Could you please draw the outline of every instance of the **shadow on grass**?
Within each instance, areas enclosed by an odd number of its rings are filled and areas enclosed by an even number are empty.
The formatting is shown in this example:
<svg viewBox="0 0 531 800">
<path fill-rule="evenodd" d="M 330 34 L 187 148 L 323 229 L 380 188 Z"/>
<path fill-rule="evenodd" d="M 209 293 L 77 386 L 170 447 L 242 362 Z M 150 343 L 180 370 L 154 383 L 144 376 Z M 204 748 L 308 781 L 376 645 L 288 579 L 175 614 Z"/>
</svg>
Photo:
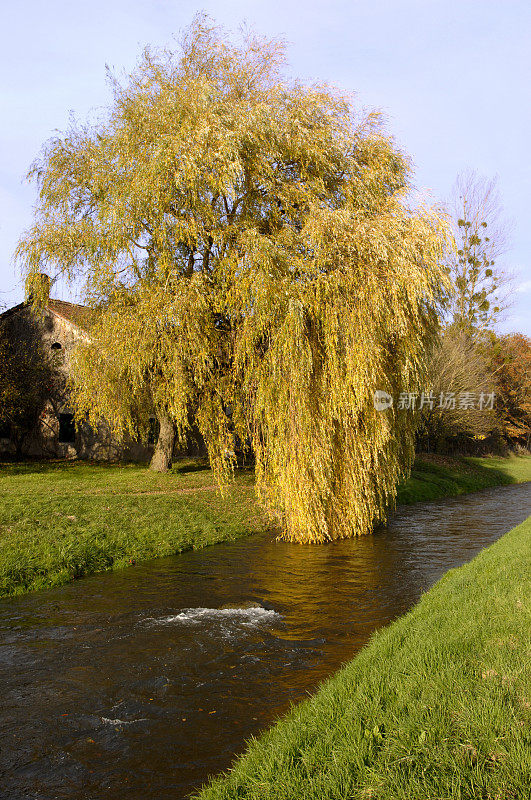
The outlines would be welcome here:
<svg viewBox="0 0 531 800">
<path fill-rule="evenodd" d="M 148 465 L 143 463 L 126 461 L 118 462 L 87 460 L 50 459 L 45 461 L 27 460 L 19 462 L 11 461 L 0 461 L 0 477 L 7 477 L 54 474 L 66 474 L 85 473 L 100 469 L 105 470 L 133 469 L 138 468 L 148 470 Z"/>
<path fill-rule="evenodd" d="M 483 473 L 488 473 L 494 476 L 501 481 L 502 475 L 506 478 L 505 483 L 526 482 L 531 480 L 531 457 L 528 455 L 514 455 L 508 458 L 504 457 L 491 457 L 486 460 L 474 457 L 465 458 L 464 461 L 474 468 L 475 470 L 479 470 Z"/>
<path fill-rule="evenodd" d="M 531 481 L 531 457 L 525 456 L 479 458 L 475 457 L 464 457 L 460 459 L 422 454 L 417 457 L 410 478 L 398 487 L 397 504 L 407 504 L 475 491 L 494 486 Z M 148 464 L 128 461 L 116 462 L 80 460 L 52 459 L 46 461 L 28 460 L 22 462 L 6 461 L 0 462 L 0 477 L 74 473 L 102 469 L 137 469 L 148 472 Z M 208 459 L 184 457 L 175 460 L 169 475 L 198 473 L 211 470 Z M 237 473 L 241 475 L 252 475 L 255 469 L 252 465 L 238 466 Z"/>
<path fill-rule="evenodd" d="M 81 463 L 77 461 L 56 460 L 42 461 L 33 461 L 27 460 L 22 462 L 8 461 L 4 461 L 0 462 L 0 475 L 5 476 L 15 476 L 37 474 L 44 474 L 54 472 L 58 472 L 74 468 Z M 92 462 L 92 466 L 96 466 L 98 462 Z M 83 462 L 83 465 L 90 464 L 91 462 Z"/>
<path fill-rule="evenodd" d="M 149 464 L 144 462 L 124 461 L 102 461 L 79 459 L 72 460 L 60 459 L 52 459 L 44 461 L 40 460 L 10 461 L 0 461 L 0 476 L 16 476 L 53 473 L 69 471 L 99 468 L 108 470 L 113 469 L 136 468 L 142 469 L 148 472 Z M 172 468 L 168 474 L 184 474 L 205 471 L 211 468 L 205 459 L 183 459 L 174 461 Z"/>
<path fill-rule="evenodd" d="M 198 472 L 208 470 L 210 470 L 210 465 L 206 459 L 182 459 L 173 461 L 171 472 L 173 473 L 182 474 Z"/>
</svg>

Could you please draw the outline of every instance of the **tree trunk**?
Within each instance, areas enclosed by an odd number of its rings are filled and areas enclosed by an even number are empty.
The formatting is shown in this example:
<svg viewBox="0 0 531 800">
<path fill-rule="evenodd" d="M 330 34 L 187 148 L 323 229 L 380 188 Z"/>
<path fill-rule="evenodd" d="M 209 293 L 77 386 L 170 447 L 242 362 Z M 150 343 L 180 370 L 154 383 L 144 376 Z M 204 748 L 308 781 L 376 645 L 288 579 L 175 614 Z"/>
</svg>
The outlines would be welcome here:
<svg viewBox="0 0 531 800">
<path fill-rule="evenodd" d="M 150 469 L 159 472 L 166 472 L 171 468 L 173 451 L 176 435 L 175 427 L 170 417 L 164 413 L 159 413 L 158 418 L 160 428 L 154 452 L 150 464 Z"/>
<path fill-rule="evenodd" d="M 23 460 L 25 439 L 26 439 L 25 435 L 19 431 L 14 431 L 12 434 L 12 440 L 15 445 L 15 453 L 14 457 L 17 462 Z"/>
</svg>

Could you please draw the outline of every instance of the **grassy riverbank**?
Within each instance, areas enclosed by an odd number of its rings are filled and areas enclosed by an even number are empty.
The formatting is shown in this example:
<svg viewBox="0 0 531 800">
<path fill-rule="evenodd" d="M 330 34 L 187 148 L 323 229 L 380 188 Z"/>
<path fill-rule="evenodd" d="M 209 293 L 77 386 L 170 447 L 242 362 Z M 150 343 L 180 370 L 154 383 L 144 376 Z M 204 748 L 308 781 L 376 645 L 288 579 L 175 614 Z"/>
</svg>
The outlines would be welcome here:
<svg viewBox="0 0 531 800">
<path fill-rule="evenodd" d="M 210 470 L 191 463 L 183 463 L 166 475 L 154 473 L 141 466 L 107 466 L 63 462 L 1 466 L 0 478 L 0 597 L 62 584 L 83 576 L 232 539 L 265 529 L 266 522 L 255 501 L 252 474 L 239 474 L 224 499 L 218 495 Z"/>
<path fill-rule="evenodd" d="M 494 486 L 531 481 L 531 457 L 510 457 L 465 458 L 459 459 L 429 455 L 418 456 L 409 480 L 398 488 L 397 504 L 408 504 L 464 494 Z"/>
<path fill-rule="evenodd" d="M 531 556 L 531 517 L 466 565 L 451 571 L 429 591 L 412 611 L 375 635 L 368 646 L 310 699 L 296 708 L 251 746 L 227 777 L 218 779 L 200 794 L 201 800 L 420 800 L 522 800 L 530 796 L 531 786 L 531 586 L 529 568 Z"/>
<path fill-rule="evenodd" d="M 266 529 L 267 523 L 255 501 L 252 473 L 240 473 L 224 499 L 217 494 L 211 471 L 196 463 L 183 462 L 167 475 L 153 473 L 140 466 L 109 466 L 62 462 L 0 466 L 0 596 L 7 596 L 61 584 L 92 573 L 126 566 L 132 563 L 232 539 Z M 399 503 L 407 503 L 458 494 L 495 485 L 531 479 L 531 458 L 456 460 L 425 458 L 418 461 L 411 478 L 399 491 Z"/>
</svg>

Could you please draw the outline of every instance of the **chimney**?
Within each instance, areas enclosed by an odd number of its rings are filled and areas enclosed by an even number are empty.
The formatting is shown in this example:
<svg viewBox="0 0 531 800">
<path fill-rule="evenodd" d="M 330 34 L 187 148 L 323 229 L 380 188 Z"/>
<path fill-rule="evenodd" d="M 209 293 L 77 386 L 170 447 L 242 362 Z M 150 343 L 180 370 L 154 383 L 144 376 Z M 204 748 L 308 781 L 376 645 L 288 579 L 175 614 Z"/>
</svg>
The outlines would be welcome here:
<svg viewBox="0 0 531 800">
<path fill-rule="evenodd" d="M 42 272 L 35 272 L 28 275 L 26 279 L 25 286 L 27 301 L 41 308 L 45 307 L 49 299 L 50 290 L 52 282 L 51 278 L 46 274 Z"/>
</svg>

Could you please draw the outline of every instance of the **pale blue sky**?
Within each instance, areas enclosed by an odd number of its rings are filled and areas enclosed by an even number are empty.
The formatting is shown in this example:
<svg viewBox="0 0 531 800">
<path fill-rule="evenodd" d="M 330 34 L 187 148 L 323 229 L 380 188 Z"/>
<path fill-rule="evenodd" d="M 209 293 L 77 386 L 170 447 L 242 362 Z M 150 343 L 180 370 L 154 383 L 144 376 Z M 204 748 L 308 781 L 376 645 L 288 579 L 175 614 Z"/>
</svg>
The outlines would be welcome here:
<svg viewBox="0 0 531 800">
<path fill-rule="evenodd" d="M 527 0 L 348 0 L 268 0 L 219 0 L 197 3 L 186 0 L 22 0 L 3 4 L 0 56 L 2 83 L 0 102 L 0 304 L 12 305 L 22 299 L 22 285 L 11 260 L 18 236 L 29 225 L 36 191 L 22 179 L 46 138 L 67 126 L 70 111 L 83 121 L 90 109 L 107 104 L 110 95 L 105 76 L 105 63 L 117 71 L 132 69 L 143 45 L 171 44 L 172 35 L 188 25 L 196 11 L 204 10 L 225 27 L 236 29 L 244 20 L 259 33 L 286 39 L 291 73 L 306 80 L 323 80 L 357 93 L 360 105 L 380 108 L 387 116 L 389 130 L 415 161 L 417 186 L 430 189 L 436 199 L 447 199 L 457 172 L 470 167 L 490 177 L 497 173 L 507 216 L 514 219 L 513 247 L 505 262 L 518 272 L 516 303 L 502 329 L 531 332 L 531 222 L 530 218 L 531 164 L 528 147 L 531 140 L 531 3 Z M 66 286 L 57 288 L 67 298 Z"/>
</svg>

